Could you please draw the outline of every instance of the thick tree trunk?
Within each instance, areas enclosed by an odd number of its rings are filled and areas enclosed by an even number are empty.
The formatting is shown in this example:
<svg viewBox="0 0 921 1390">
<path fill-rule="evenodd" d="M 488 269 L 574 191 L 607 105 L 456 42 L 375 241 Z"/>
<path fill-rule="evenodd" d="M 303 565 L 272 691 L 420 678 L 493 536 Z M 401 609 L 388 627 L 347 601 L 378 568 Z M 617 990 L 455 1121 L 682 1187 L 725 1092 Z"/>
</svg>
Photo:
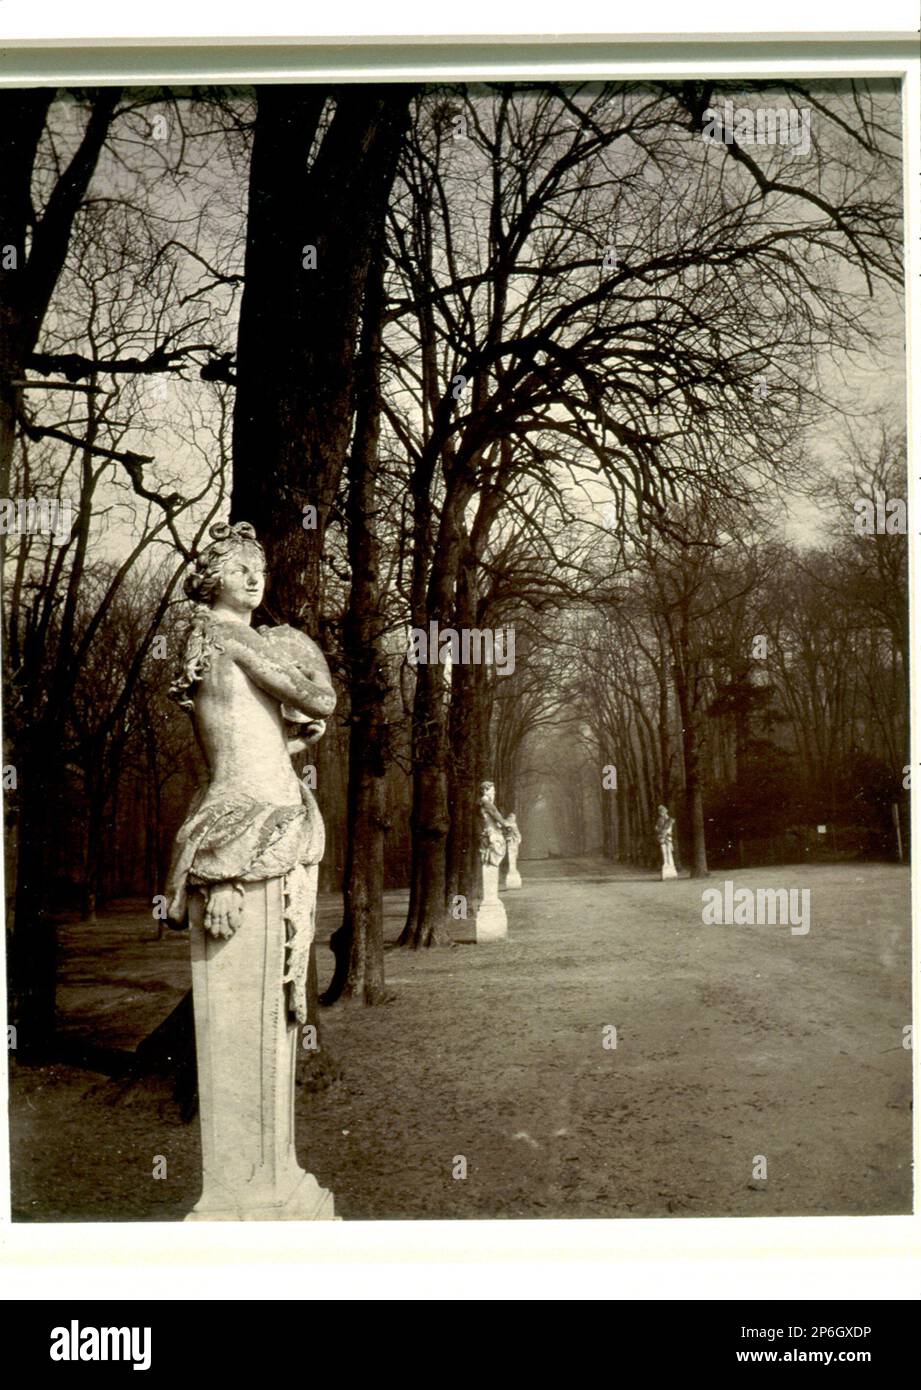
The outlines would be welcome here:
<svg viewBox="0 0 921 1390">
<path fill-rule="evenodd" d="M 451 692 L 450 744 L 451 748 L 449 806 L 451 823 L 447 845 L 447 898 L 464 897 L 469 913 L 479 895 L 479 785 L 489 776 L 488 711 L 483 708 L 483 667 L 471 666 L 463 670 L 463 678 Z"/>
<path fill-rule="evenodd" d="M 445 939 L 446 875 L 446 839 L 449 826 L 448 803 L 446 715 L 443 668 L 438 663 L 417 666 L 417 682 L 413 710 L 413 801 L 411 817 L 414 892 L 411 896 L 411 910 L 397 944 L 414 948 L 442 944 Z"/>
<path fill-rule="evenodd" d="M 447 847 L 447 895 L 449 903 L 458 895 L 465 899 L 469 910 L 479 894 L 479 862 L 478 844 L 480 825 L 478 806 L 481 782 L 491 774 L 488 765 L 488 713 L 483 667 L 471 666 L 455 668 L 452 674 L 450 729 L 451 750 L 449 788 L 450 826 Z"/>
<path fill-rule="evenodd" d="M 340 480 L 352 430 L 359 318 L 369 263 L 369 246 L 375 245 L 383 223 L 410 99 L 410 89 L 399 87 L 340 88 L 334 92 L 336 108 L 311 166 L 307 166 L 330 90 L 325 87 L 279 85 L 260 88 L 251 162 L 245 274 L 237 343 L 237 388 L 234 414 L 232 519 L 251 521 L 267 551 L 270 588 L 265 609 L 272 620 L 304 627 L 317 636 L 322 598 L 322 558 L 326 528 Z"/>
<path fill-rule="evenodd" d="M 384 1000 L 383 904 L 385 809 L 385 777 L 388 759 L 386 705 L 388 691 L 381 638 L 379 547 L 376 517 L 380 403 L 380 361 L 383 300 L 383 258 L 379 251 L 369 275 L 365 303 L 355 438 L 349 463 L 348 542 L 351 583 L 348 608 L 343 627 L 343 645 L 350 696 L 350 723 L 346 861 L 343 885 L 344 920 L 330 942 L 336 959 L 335 975 L 321 1002 L 331 1003 L 342 997 L 372 1005 Z"/>
<path fill-rule="evenodd" d="M 9 497 L 19 392 L 13 383 L 22 377 L 27 356 L 34 344 L 36 330 L 29 330 L 33 315 L 29 314 L 26 246 L 27 232 L 33 220 L 31 189 L 34 160 L 54 90 L 8 90 L 0 93 L 0 161 L 3 169 L 4 189 L 0 204 L 0 497 Z"/>
<path fill-rule="evenodd" d="M 480 889 L 480 866 L 478 846 L 480 816 L 478 809 L 480 782 L 495 775 L 487 766 L 489 754 L 488 675 L 485 666 L 469 663 L 452 667 L 449 727 L 449 796 L 450 826 L 447 844 L 447 899 L 450 904 L 457 895 L 465 899 L 469 913 L 478 897 Z M 458 570 L 454 625 L 458 632 L 479 626 L 475 557 L 468 553 Z"/>
<path fill-rule="evenodd" d="M 336 109 L 312 163 L 307 165 L 330 91 L 325 87 L 279 85 L 260 88 L 250 171 L 245 277 L 237 339 L 237 387 L 234 413 L 232 519 L 252 522 L 266 551 L 270 579 L 265 608 L 268 619 L 301 627 L 319 638 L 322 603 L 322 560 L 327 522 L 336 496 L 352 430 L 358 326 L 369 261 L 368 247 L 378 244 L 411 97 L 411 88 L 367 86 L 335 90 Z M 309 987 L 312 1012 L 316 1011 L 316 960 L 312 948 Z"/>
<path fill-rule="evenodd" d="M 347 343 L 337 336 L 338 322 L 316 317 L 325 291 L 332 293 L 325 257 L 326 239 L 318 188 L 313 197 L 308 159 L 328 96 L 327 87 L 278 85 L 259 89 L 250 165 L 246 248 L 236 354 L 236 389 L 233 424 L 233 480 L 231 518 L 251 521 L 267 553 L 270 586 L 265 605 L 276 622 L 298 622 L 306 598 L 315 624 L 319 605 L 319 560 L 330 500 L 321 508 L 320 492 L 328 489 L 331 460 L 326 439 L 344 460 L 351 416 L 352 382 Z M 330 394 L 325 370 L 315 362 L 320 324 L 329 329 L 328 352 L 341 371 L 341 391 Z M 308 502 L 318 508 L 317 530 L 303 529 L 303 508 Z M 313 244 L 318 252 L 317 269 L 304 268 L 305 244 Z M 326 412 L 326 431 L 314 403 Z"/>
<path fill-rule="evenodd" d="M 107 135 L 121 93 L 116 87 L 94 92 L 90 113 L 80 144 L 58 177 L 39 220 L 35 218 L 32 201 L 32 179 L 35 158 L 54 90 L 0 92 L 0 166 L 3 170 L 4 190 L 0 203 L 0 247 L 15 252 L 16 264 L 0 271 L 0 496 L 8 497 L 18 405 L 18 390 L 12 383 L 21 378 L 36 344 L 67 254 L 74 219 L 86 193 Z M 26 255 L 26 233 L 31 229 L 31 242 Z"/>
<path fill-rule="evenodd" d="M 699 716 L 692 706 L 685 680 L 679 676 L 676 680 L 676 690 L 682 721 L 682 744 L 685 781 L 685 799 L 687 821 L 692 835 L 691 878 L 708 878 L 705 824 L 703 806 L 700 742 L 697 724 Z"/>
<path fill-rule="evenodd" d="M 671 734 L 669 718 L 669 692 L 666 671 L 666 661 L 660 636 L 660 660 L 656 670 L 659 694 L 658 730 L 659 740 L 660 774 L 660 794 L 663 804 L 670 807 L 671 789 Z"/>
<path fill-rule="evenodd" d="M 412 721 L 413 801 L 411 820 L 414 877 L 418 875 L 412 908 L 397 944 L 415 947 L 445 942 L 446 889 L 446 844 L 450 823 L 448 784 L 448 707 L 443 665 L 439 663 L 440 651 L 438 646 L 427 652 L 428 661 L 417 666 Z M 428 633 L 433 622 L 438 633 L 455 612 L 455 588 L 465 546 L 464 512 L 476 490 L 472 466 L 448 455 L 442 461 L 449 480 L 442 508 L 435 545 L 430 548 L 428 542 L 431 502 L 427 487 L 419 487 L 414 498 L 413 621 Z M 423 604 L 420 596 L 424 575 L 424 562 L 432 558 Z"/>
</svg>

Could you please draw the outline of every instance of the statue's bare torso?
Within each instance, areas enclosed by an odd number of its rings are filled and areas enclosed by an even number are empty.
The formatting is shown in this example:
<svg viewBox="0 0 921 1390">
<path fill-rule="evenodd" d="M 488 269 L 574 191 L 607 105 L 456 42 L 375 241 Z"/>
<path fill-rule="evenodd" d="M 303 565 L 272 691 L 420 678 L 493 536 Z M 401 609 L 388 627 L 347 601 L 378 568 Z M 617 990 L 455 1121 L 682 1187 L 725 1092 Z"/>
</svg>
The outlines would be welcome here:
<svg viewBox="0 0 921 1390">
<path fill-rule="evenodd" d="M 280 700 L 259 687 L 232 655 L 225 651 L 212 657 L 210 669 L 198 687 L 194 703 L 194 722 L 197 739 L 209 768 L 209 794 L 246 794 L 257 800 L 282 805 L 300 805 L 300 784 L 291 762 Z M 215 624 L 219 638 L 221 625 Z"/>
<path fill-rule="evenodd" d="M 254 873 L 264 873 L 262 850 L 284 855 L 286 845 L 302 854 L 322 854 L 322 823 L 311 796 L 295 774 L 290 755 L 321 735 L 336 702 L 325 659 L 316 644 L 302 632 L 285 626 L 255 630 L 246 622 L 213 613 L 201 617 L 191 640 L 195 675 L 191 707 L 197 739 L 208 768 L 208 785 L 178 834 L 170 876 L 170 919 L 185 919 L 185 882 L 209 881 L 204 919 L 205 929 L 215 935 L 231 935 L 239 919 L 239 881 Z M 286 720 L 297 724 L 304 737 L 292 741 L 286 736 Z M 297 807 L 297 823 L 277 813 Z M 215 830 L 215 816 L 232 818 Z M 217 863 L 229 865 L 226 875 L 214 868 Z"/>
</svg>

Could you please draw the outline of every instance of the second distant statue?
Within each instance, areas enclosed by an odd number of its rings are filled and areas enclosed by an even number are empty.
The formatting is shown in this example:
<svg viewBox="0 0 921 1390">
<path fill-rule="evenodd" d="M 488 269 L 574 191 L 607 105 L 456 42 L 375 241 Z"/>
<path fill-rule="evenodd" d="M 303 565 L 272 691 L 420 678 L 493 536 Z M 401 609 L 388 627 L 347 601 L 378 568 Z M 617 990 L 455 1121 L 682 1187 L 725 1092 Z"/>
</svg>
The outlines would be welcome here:
<svg viewBox="0 0 921 1390">
<path fill-rule="evenodd" d="M 482 869 L 483 891 L 476 918 L 476 942 L 505 939 L 507 935 L 507 919 L 505 909 L 498 895 L 499 867 L 506 853 L 508 822 L 495 805 L 495 786 L 490 780 L 481 784 L 479 805 L 481 816 L 481 828 L 479 846 Z"/>
<path fill-rule="evenodd" d="M 674 861 L 673 840 L 675 821 L 670 815 L 666 806 L 660 805 L 658 809 L 658 818 L 656 824 L 656 836 L 661 848 L 662 857 L 661 880 L 677 878 L 677 872 Z"/>
<path fill-rule="evenodd" d="M 506 838 L 508 858 L 508 866 L 506 880 L 506 889 L 516 889 L 522 887 L 522 879 L 517 867 L 518 856 L 522 840 L 522 836 L 517 824 L 517 819 L 515 813 L 510 813 L 506 818 Z"/>
</svg>

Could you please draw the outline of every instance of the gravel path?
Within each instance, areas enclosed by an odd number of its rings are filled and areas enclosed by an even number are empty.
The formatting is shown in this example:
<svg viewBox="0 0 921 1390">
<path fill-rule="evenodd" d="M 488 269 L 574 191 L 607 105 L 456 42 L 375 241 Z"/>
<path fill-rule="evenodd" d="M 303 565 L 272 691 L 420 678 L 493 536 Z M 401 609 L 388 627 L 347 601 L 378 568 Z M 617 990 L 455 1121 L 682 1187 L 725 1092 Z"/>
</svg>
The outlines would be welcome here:
<svg viewBox="0 0 921 1390">
<path fill-rule="evenodd" d="M 734 872 L 734 886 L 810 889 L 811 930 L 796 936 L 785 926 L 703 926 L 700 893 L 724 880 L 667 882 L 593 861 L 523 862 L 524 888 L 506 895 L 510 941 L 487 946 L 456 945 L 419 953 L 387 951 L 391 1003 L 372 1010 L 342 1006 L 323 1011 L 324 1042 L 339 1076 L 325 1091 L 298 1090 L 301 1160 L 331 1189 L 344 1219 L 897 1214 L 911 1210 L 911 1054 L 901 1043 L 910 1017 L 909 871 L 884 865 L 797 866 Z M 166 1082 L 136 1087 L 125 1093 L 97 1072 L 66 1065 L 39 1069 L 12 1066 L 14 1218 L 21 1220 L 162 1220 L 182 1217 L 197 1197 L 198 1124 L 183 1125 Z M 133 912 L 66 930 L 62 1000 L 70 1036 L 111 1048 L 133 1048 L 188 988 L 187 941 L 173 934 L 156 943 L 151 923 Z M 392 940 L 400 928 L 405 894 L 387 899 L 387 935 Z M 322 912 L 326 936 L 336 922 L 336 903 L 330 896 Z M 157 1156 L 166 1158 L 166 1179 L 152 1177 Z M 767 1178 L 753 1177 L 757 1155 L 766 1161 Z M 321 950 L 321 988 L 332 960 Z"/>
</svg>

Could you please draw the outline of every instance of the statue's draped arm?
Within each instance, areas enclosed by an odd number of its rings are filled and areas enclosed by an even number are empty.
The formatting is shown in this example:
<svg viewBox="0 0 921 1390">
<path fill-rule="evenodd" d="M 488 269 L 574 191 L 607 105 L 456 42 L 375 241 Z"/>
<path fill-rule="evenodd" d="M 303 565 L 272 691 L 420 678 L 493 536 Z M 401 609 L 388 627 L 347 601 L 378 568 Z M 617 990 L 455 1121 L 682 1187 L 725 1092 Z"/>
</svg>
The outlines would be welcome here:
<svg viewBox="0 0 921 1390">
<path fill-rule="evenodd" d="M 220 642 L 224 650 L 259 688 L 279 701 L 311 719 L 325 719 L 335 709 L 336 699 L 325 659 L 316 644 L 304 634 L 294 634 L 292 629 L 274 628 L 258 631 L 237 624 L 220 624 Z M 291 637 L 296 638 L 297 650 L 296 655 L 291 654 Z"/>
</svg>

